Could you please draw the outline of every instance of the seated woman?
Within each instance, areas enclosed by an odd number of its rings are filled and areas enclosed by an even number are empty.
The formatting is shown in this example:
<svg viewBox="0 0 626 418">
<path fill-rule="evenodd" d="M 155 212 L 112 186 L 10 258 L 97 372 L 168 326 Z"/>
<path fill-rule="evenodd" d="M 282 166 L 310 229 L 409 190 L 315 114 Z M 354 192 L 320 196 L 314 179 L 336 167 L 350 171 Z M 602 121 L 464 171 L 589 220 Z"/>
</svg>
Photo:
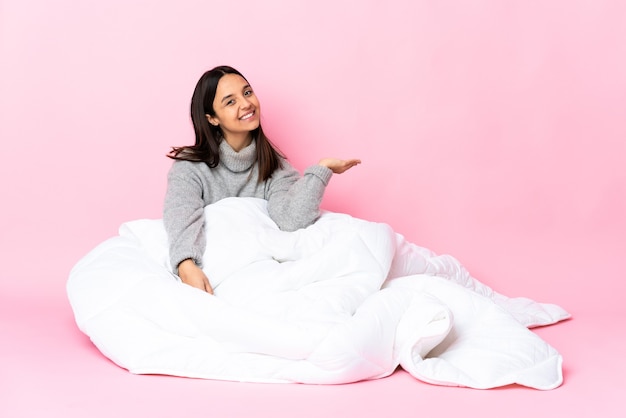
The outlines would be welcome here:
<svg viewBox="0 0 626 418">
<path fill-rule="evenodd" d="M 202 270 L 202 258 L 205 249 L 204 210 L 206 206 L 228 197 L 255 197 L 267 200 L 269 214 L 281 229 L 291 231 L 310 226 L 320 215 L 320 205 L 326 186 L 333 173 L 340 174 L 360 163 L 358 159 L 344 160 L 324 157 L 318 164 L 306 169 L 303 176 L 291 166 L 265 135 L 261 126 L 261 105 L 250 84 L 240 72 L 229 66 L 219 66 L 203 74 L 196 85 L 191 102 L 191 117 L 195 133 L 195 145 L 174 147 L 168 156 L 175 160 L 169 173 L 163 218 L 169 241 L 171 265 L 184 283 L 209 293 L 213 292 L 210 280 Z"/>
</svg>

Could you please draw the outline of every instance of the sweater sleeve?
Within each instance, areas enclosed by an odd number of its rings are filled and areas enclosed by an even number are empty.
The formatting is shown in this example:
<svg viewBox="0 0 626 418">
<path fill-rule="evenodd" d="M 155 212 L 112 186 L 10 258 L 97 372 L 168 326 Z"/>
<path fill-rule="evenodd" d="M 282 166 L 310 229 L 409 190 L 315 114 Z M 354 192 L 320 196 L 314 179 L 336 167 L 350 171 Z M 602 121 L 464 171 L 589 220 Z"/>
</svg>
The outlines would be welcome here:
<svg viewBox="0 0 626 418">
<path fill-rule="evenodd" d="M 284 167 L 272 174 L 267 198 L 269 215 L 274 220 L 281 230 L 292 231 L 309 226 L 317 220 L 321 213 L 319 209 L 325 189 L 332 175 L 332 169 L 319 165 L 315 165 L 306 169 L 303 176 L 284 159 L 283 163 Z"/>
<path fill-rule="evenodd" d="M 198 173 L 192 168 L 193 163 L 179 161 L 174 163 L 168 175 L 168 182 L 164 205 L 163 216 L 164 225 L 167 233 L 170 253 L 170 261 L 174 273 L 178 275 L 178 265 L 186 259 L 193 259 L 198 266 L 202 267 L 202 259 L 206 244 L 204 233 L 204 212 L 203 189 L 202 183 Z"/>
</svg>

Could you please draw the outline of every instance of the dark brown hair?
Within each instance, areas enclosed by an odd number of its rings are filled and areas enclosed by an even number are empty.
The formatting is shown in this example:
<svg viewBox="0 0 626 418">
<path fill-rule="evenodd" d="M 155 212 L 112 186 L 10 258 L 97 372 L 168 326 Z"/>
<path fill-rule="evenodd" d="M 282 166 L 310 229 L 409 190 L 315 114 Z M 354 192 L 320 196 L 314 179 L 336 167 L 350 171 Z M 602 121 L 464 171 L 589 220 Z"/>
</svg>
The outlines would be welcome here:
<svg viewBox="0 0 626 418">
<path fill-rule="evenodd" d="M 240 72 L 230 66 L 218 66 L 204 73 L 197 83 L 191 101 L 191 117 L 195 134 L 195 144 L 190 146 L 173 147 L 168 156 L 173 159 L 207 163 L 209 167 L 214 168 L 219 164 L 219 145 L 223 138 L 220 128 L 212 125 L 208 121 L 206 115 L 216 116 L 213 105 L 219 80 L 226 74 L 235 74 L 245 78 Z M 264 181 L 271 177 L 272 173 L 277 169 L 282 167 L 281 159 L 285 156 L 278 151 L 264 133 L 259 123 L 259 127 L 251 132 L 256 141 L 257 160 L 259 165 L 259 181 Z"/>
</svg>

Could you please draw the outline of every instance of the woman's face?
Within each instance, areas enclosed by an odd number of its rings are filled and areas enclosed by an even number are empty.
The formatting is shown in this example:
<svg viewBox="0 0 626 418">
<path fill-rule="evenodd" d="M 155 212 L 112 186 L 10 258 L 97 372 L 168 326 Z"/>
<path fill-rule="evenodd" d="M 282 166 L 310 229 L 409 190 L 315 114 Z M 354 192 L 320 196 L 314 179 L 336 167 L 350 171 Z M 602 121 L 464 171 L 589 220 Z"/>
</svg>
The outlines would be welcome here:
<svg viewBox="0 0 626 418">
<path fill-rule="evenodd" d="M 258 100 L 252 89 L 246 80 L 242 77 L 236 74 L 225 74 L 219 80 L 213 105 L 215 116 L 207 115 L 209 123 L 220 127 L 224 137 L 231 146 L 237 144 L 238 149 L 240 145 L 247 146 L 251 140 L 251 132 L 259 127 L 260 123 L 260 105 Z"/>
</svg>

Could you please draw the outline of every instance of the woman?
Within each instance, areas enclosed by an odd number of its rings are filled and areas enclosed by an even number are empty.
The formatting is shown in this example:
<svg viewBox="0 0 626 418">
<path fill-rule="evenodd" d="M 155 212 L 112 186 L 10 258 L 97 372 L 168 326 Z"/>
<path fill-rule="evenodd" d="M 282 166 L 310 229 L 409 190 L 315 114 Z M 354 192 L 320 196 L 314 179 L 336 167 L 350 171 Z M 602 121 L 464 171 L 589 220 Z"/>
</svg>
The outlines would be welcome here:
<svg viewBox="0 0 626 418">
<path fill-rule="evenodd" d="M 227 197 L 254 197 L 266 199 L 269 215 L 281 229 L 291 231 L 306 227 L 316 221 L 320 214 L 319 206 L 326 186 L 333 173 L 342 173 L 361 162 L 357 159 L 345 160 L 326 158 L 305 170 L 303 177 L 286 160 L 264 134 L 260 122 L 261 110 L 259 101 L 250 85 L 243 75 L 232 67 L 219 66 L 203 74 L 197 84 L 192 97 L 191 116 L 196 138 L 193 146 L 174 147 L 168 156 L 176 160 L 169 173 L 163 216 L 169 242 L 171 265 L 183 282 L 212 294 L 211 282 L 201 268 L 205 246 L 204 225 L 204 207 Z"/>
</svg>

